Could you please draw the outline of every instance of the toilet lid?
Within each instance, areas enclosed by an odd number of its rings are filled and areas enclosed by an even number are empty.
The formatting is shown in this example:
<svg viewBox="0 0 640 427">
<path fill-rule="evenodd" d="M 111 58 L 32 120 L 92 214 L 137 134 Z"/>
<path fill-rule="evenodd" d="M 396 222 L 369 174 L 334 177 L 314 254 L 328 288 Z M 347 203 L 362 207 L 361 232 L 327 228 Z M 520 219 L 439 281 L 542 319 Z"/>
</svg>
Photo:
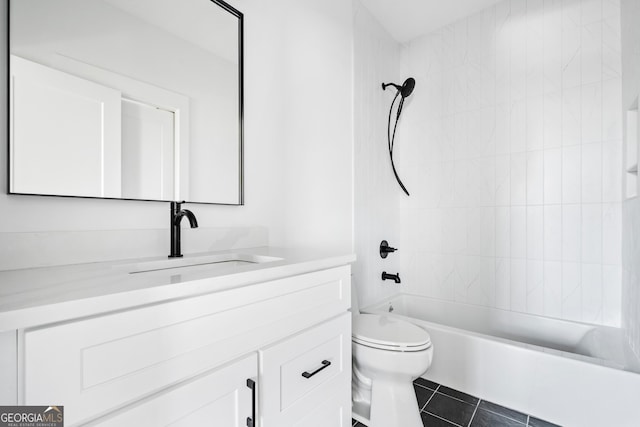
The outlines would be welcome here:
<svg viewBox="0 0 640 427">
<path fill-rule="evenodd" d="M 361 314 L 353 318 L 352 331 L 352 340 L 354 342 L 376 348 L 395 351 L 418 351 L 426 349 L 431 346 L 430 336 L 425 330 L 409 322 L 385 315 Z"/>
</svg>

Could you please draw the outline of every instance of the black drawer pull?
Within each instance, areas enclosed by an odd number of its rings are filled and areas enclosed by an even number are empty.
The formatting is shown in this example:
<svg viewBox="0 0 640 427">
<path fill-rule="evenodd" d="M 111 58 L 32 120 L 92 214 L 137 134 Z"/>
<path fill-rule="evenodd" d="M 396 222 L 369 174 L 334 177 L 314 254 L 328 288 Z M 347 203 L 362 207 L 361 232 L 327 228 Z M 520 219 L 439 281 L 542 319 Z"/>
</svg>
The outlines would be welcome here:
<svg viewBox="0 0 640 427">
<path fill-rule="evenodd" d="M 322 366 L 316 370 L 311 373 L 307 372 L 306 371 L 302 373 L 302 376 L 308 379 L 315 375 L 324 369 L 331 365 L 331 362 L 326 360 L 324 360 L 321 362 L 323 366 Z"/>
</svg>

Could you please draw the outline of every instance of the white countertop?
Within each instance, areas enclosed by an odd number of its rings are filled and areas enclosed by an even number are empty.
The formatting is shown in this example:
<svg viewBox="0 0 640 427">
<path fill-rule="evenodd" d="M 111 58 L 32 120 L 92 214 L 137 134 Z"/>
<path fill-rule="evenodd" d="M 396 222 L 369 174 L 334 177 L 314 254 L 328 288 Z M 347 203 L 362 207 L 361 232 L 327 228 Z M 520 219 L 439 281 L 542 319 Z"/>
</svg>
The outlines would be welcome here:
<svg viewBox="0 0 640 427">
<path fill-rule="evenodd" d="M 0 331 L 28 328 L 155 303 L 221 291 L 275 279 L 347 264 L 355 261 L 355 254 L 339 254 L 303 249 L 290 249 L 267 247 L 261 247 L 187 255 L 179 260 L 212 255 L 231 254 L 254 255 L 281 259 L 262 263 L 250 263 L 226 267 L 187 269 L 183 271 L 176 269 L 130 274 L 134 265 L 168 260 L 163 257 L 41 268 L 0 271 Z"/>
</svg>

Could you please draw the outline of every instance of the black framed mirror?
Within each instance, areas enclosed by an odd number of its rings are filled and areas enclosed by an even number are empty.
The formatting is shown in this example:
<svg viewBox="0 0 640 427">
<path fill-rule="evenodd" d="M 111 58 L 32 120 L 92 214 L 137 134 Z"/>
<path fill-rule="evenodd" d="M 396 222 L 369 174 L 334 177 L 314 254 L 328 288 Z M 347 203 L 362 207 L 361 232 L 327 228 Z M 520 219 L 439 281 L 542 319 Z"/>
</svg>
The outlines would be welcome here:
<svg viewBox="0 0 640 427">
<path fill-rule="evenodd" d="M 243 177 L 243 14 L 222 0 L 9 0 L 9 194 L 60 196 L 240 205 L 244 204 Z"/>
</svg>

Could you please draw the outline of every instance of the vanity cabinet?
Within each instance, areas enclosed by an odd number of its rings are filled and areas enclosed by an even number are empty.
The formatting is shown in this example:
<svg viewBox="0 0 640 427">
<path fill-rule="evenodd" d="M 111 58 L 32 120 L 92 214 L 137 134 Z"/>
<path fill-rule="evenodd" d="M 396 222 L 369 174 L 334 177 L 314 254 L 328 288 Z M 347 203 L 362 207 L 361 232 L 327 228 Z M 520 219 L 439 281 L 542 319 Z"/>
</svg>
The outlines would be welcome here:
<svg viewBox="0 0 640 427">
<path fill-rule="evenodd" d="M 253 416 L 251 408 L 255 403 L 259 427 L 282 427 L 297 425 L 307 416 L 312 423 L 302 425 L 346 426 L 350 420 L 351 349 L 350 344 L 350 266 L 341 266 L 222 291 L 24 330 L 20 332 L 19 349 L 21 360 L 18 403 L 28 405 L 56 404 L 65 406 L 65 425 L 139 426 L 144 425 L 247 425 L 246 419 Z M 256 382 L 256 401 L 247 385 L 247 378 Z M 303 372 L 312 372 L 324 368 L 309 378 L 302 377 Z M 208 424 L 194 420 L 216 420 Z"/>
</svg>

